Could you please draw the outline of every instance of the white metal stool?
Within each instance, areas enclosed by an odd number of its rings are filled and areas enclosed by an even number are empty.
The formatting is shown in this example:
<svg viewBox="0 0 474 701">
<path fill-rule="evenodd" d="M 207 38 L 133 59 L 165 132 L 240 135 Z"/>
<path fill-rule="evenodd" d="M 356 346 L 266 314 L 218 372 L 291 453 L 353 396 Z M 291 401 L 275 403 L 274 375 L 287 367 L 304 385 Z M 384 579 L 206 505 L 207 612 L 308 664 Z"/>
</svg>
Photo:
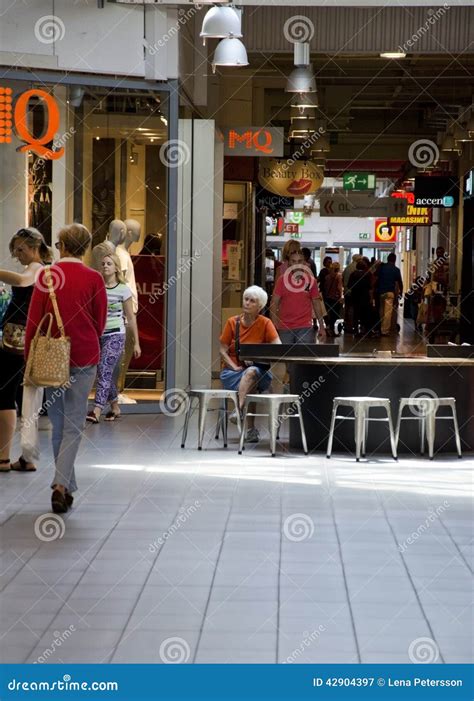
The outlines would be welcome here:
<svg viewBox="0 0 474 701">
<path fill-rule="evenodd" d="M 386 398 L 368 397 L 335 397 L 333 401 L 333 405 L 327 452 L 327 458 L 331 457 L 335 425 L 336 419 L 345 420 L 351 420 L 355 422 L 354 432 L 355 436 L 356 457 L 356 461 L 360 461 L 361 453 L 364 458 L 369 422 L 388 422 L 389 426 L 391 448 L 394 459 L 397 460 L 396 442 L 391 413 L 390 400 Z M 369 416 L 370 408 L 381 407 L 387 412 L 387 418 L 377 418 Z M 354 409 L 354 416 L 341 415 L 337 415 L 337 410 L 339 406 L 346 406 Z"/>
<path fill-rule="evenodd" d="M 235 391 L 220 389 L 192 389 L 187 392 L 189 399 L 183 428 L 181 448 L 185 447 L 190 417 L 192 412 L 192 405 L 193 399 L 197 399 L 199 404 L 198 425 L 198 450 L 202 450 L 202 444 L 205 430 L 206 416 L 211 401 L 216 399 L 221 401 L 216 429 L 216 440 L 219 436 L 219 432 L 221 425 L 223 433 L 224 447 L 227 447 L 227 400 L 232 401 L 235 407 L 237 418 L 237 425 L 240 432 L 241 430 L 241 423 L 240 414 L 238 408 L 238 393 Z"/>
<path fill-rule="evenodd" d="M 420 437 L 420 453 L 424 455 L 425 435 L 428 446 L 429 459 L 432 460 L 434 456 L 434 445 L 436 429 L 436 421 L 444 420 L 453 421 L 456 446 L 459 459 L 462 458 L 461 445 L 456 409 L 456 401 L 454 397 L 447 397 L 441 398 L 433 397 L 419 396 L 419 397 L 400 398 L 399 411 L 396 432 L 396 442 L 397 448 L 400 434 L 401 421 L 412 420 L 419 421 Z M 438 407 L 448 406 L 451 410 L 452 416 L 437 416 Z M 402 416 L 403 410 L 407 406 L 415 409 L 414 416 Z"/>
<path fill-rule="evenodd" d="M 303 448 L 305 454 L 308 454 L 307 444 L 301 409 L 301 403 L 299 395 L 293 394 L 250 394 L 246 396 L 243 414 L 242 429 L 240 437 L 239 454 L 242 454 L 244 447 L 246 425 L 248 416 L 267 416 L 269 421 L 270 443 L 272 457 L 275 456 L 277 438 L 281 421 L 287 418 L 298 418 L 300 424 Z M 254 402 L 263 405 L 263 413 L 249 413 L 249 404 Z M 288 405 L 295 405 L 297 410 L 291 414 L 287 412 L 281 414 L 280 409 L 281 404 Z"/>
</svg>

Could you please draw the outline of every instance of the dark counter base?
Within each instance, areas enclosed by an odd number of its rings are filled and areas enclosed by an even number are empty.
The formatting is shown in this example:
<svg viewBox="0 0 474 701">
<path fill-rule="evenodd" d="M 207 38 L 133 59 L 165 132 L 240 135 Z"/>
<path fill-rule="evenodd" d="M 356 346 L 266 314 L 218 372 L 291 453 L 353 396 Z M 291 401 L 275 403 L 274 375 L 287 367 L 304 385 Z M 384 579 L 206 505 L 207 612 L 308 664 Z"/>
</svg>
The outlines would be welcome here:
<svg viewBox="0 0 474 701">
<path fill-rule="evenodd" d="M 386 397 L 391 400 L 392 414 L 395 427 L 398 414 L 399 399 L 416 393 L 423 394 L 423 389 L 440 397 L 455 396 L 463 453 L 474 450 L 474 367 L 450 365 L 441 366 L 379 365 L 369 362 L 363 365 L 335 365 L 329 360 L 324 364 L 290 363 L 290 382 L 291 392 L 302 396 L 303 415 L 309 450 L 326 452 L 332 407 L 332 401 L 335 396 L 371 396 Z M 388 435 L 388 424 L 374 422 L 369 425 L 367 453 L 391 455 Z M 354 452 L 354 422 L 340 420 L 336 425 L 334 437 L 333 452 Z M 403 421 L 400 434 L 398 453 L 419 453 L 418 421 Z M 435 452 L 455 453 L 453 422 L 439 421 L 436 426 Z M 295 421 L 290 421 L 290 446 L 294 449 L 302 449 L 299 429 Z M 375 409 L 370 412 L 375 418 L 384 416 L 383 410 Z M 449 410 L 444 407 L 439 409 L 439 415 L 449 415 Z M 350 413 L 349 409 L 341 408 L 338 414 Z M 405 407 L 403 416 L 410 416 L 410 409 Z"/>
</svg>

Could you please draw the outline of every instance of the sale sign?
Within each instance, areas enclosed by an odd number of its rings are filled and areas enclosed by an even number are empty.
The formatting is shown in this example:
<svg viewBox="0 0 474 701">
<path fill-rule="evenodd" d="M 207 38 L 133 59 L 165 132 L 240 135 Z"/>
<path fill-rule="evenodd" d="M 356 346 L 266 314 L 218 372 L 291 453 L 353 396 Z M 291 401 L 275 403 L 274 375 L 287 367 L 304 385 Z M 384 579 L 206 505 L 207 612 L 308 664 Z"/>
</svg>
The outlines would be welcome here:
<svg viewBox="0 0 474 701">
<path fill-rule="evenodd" d="M 142 354 L 138 359 L 132 358 L 130 369 L 153 370 L 163 369 L 164 365 L 164 347 L 165 329 L 164 320 L 165 298 L 165 256 L 141 255 L 132 256 L 138 295 L 138 304 L 137 323 Z"/>
<path fill-rule="evenodd" d="M 30 89 L 20 94 L 13 107 L 12 89 L 8 87 L 0 87 L 0 143 L 11 143 L 13 130 L 18 139 L 24 143 L 15 150 L 22 152 L 31 151 L 43 159 L 48 160 L 56 160 L 64 156 L 64 147 L 59 147 L 54 150 L 45 145 L 53 141 L 60 125 L 60 114 L 58 105 L 53 95 L 41 89 Z M 40 137 L 36 137 L 29 129 L 29 102 L 34 97 L 39 98 L 47 116 L 43 133 Z"/>
</svg>

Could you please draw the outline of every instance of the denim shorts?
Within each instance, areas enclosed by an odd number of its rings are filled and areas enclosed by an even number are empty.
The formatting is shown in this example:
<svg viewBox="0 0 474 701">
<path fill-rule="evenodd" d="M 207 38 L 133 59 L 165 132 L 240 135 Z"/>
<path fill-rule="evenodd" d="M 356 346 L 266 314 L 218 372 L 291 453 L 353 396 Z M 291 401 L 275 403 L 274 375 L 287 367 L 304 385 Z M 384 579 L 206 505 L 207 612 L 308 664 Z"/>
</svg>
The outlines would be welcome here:
<svg viewBox="0 0 474 701">
<path fill-rule="evenodd" d="M 272 373 L 268 370 L 264 370 L 255 366 L 249 366 L 251 367 L 235 371 L 231 369 L 226 368 L 221 371 L 220 378 L 224 389 L 238 391 L 240 383 L 244 374 L 251 369 L 256 370 L 258 374 L 258 381 L 257 388 L 259 392 L 265 392 L 270 386 L 272 379 Z"/>
</svg>

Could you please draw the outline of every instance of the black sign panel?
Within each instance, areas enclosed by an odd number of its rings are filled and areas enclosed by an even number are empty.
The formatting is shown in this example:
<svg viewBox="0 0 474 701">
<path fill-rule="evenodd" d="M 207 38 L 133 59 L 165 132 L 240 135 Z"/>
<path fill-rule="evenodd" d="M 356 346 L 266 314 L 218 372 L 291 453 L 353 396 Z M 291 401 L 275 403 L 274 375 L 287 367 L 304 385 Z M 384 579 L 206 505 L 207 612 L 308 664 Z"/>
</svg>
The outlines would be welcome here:
<svg viewBox="0 0 474 701">
<path fill-rule="evenodd" d="M 452 176 L 419 176 L 415 178 L 415 200 L 414 205 L 418 207 L 432 207 L 451 208 L 457 206 L 459 202 L 459 178 Z"/>
<path fill-rule="evenodd" d="M 280 212 L 285 210 L 294 208 L 294 198 L 277 195 L 258 185 L 256 192 L 256 205 L 258 209 L 265 208 L 271 211 L 275 211 Z"/>
</svg>

